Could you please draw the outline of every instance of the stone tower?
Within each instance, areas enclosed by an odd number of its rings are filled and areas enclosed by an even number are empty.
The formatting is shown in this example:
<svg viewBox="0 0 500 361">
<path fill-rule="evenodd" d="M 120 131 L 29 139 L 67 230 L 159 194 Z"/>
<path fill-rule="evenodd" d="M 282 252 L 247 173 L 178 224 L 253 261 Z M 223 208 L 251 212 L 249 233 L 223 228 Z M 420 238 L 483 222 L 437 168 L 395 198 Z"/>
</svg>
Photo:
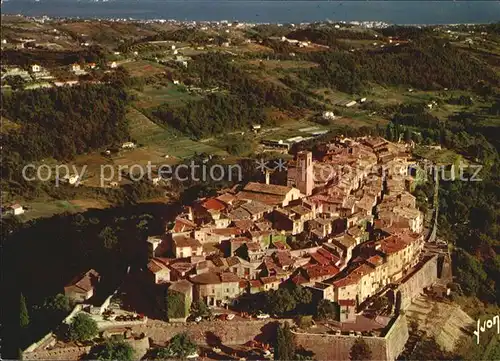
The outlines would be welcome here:
<svg viewBox="0 0 500 361">
<path fill-rule="evenodd" d="M 301 151 L 297 153 L 297 157 L 296 180 L 296 185 L 302 194 L 308 196 L 312 194 L 314 184 L 313 175 L 313 171 L 312 152 L 308 151 Z"/>
</svg>

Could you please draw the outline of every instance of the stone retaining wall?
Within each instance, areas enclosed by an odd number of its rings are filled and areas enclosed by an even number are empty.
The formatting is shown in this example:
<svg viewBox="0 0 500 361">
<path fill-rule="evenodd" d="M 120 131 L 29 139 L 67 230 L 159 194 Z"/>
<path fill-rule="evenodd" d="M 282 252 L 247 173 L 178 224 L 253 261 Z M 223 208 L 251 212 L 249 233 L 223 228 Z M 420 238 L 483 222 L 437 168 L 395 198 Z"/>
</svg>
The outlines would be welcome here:
<svg viewBox="0 0 500 361">
<path fill-rule="evenodd" d="M 278 324 L 287 321 L 292 324 L 292 320 L 281 319 L 276 321 L 270 320 L 251 320 L 218 321 L 195 323 L 183 323 L 175 324 L 154 320 L 150 320 L 144 325 L 133 327 L 134 333 L 138 334 L 143 332 L 151 339 L 152 343 L 159 345 L 163 345 L 171 338 L 177 334 L 183 332 L 187 332 L 193 339 L 197 343 L 203 345 L 215 344 L 220 339 L 224 345 L 241 345 L 255 339 L 266 342 L 270 342 L 274 336 Z"/>
<path fill-rule="evenodd" d="M 332 361 L 341 360 L 351 360 L 349 355 L 351 348 L 358 336 L 350 336 L 325 334 L 295 333 L 297 345 L 314 352 L 314 359 L 321 361 L 324 360 Z M 400 315 L 395 321 L 388 333 L 383 337 L 359 336 L 365 340 L 369 347 L 372 353 L 372 359 L 377 361 L 394 360 L 403 352 L 405 344 L 409 337 L 406 316 Z"/>
<path fill-rule="evenodd" d="M 438 279 L 438 256 L 434 255 L 416 271 L 408 277 L 398 286 L 397 290 L 401 292 L 401 309 L 405 309 L 411 305 L 412 300 L 420 295 L 425 287 L 428 287 L 435 283 Z"/>
<path fill-rule="evenodd" d="M 69 361 L 78 360 L 89 353 L 91 349 L 90 345 L 85 347 L 72 347 L 60 348 L 52 350 L 37 351 L 31 352 L 23 352 L 23 360 L 67 360 Z"/>
</svg>

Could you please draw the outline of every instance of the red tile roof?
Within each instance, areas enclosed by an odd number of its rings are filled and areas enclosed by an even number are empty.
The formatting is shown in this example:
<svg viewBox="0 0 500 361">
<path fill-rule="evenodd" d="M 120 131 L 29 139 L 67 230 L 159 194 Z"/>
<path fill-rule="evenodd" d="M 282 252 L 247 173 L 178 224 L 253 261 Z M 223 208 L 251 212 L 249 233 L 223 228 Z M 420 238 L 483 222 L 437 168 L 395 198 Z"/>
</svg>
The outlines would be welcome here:
<svg viewBox="0 0 500 361">
<path fill-rule="evenodd" d="M 339 273 L 339 269 L 336 267 L 332 265 L 325 266 L 314 264 L 316 265 L 307 265 L 303 267 L 309 280 L 313 280 L 316 278 L 328 276 L 333 276 Z"/>
<path fill-rule="evenodd" d="M 192 285 L 189 281 L 185 280 L 181 280 L 174 283 L 170 286 L 168 290 L 171 291 L 171 290 L 174 291 L 185 294 L 190 293 L 192 290 Z"/>
<path fill-rule="evenodd" d="M 295 275 L 296 276 L 291 277 L 291 281 L 295 284 L 297 285 L 304 284 L 309 282 L 309 280 L 307 280 L 300 272 Z"/>
<path fill-rule="evenodd" d="M 150 271 L 155 274 L 156 273 L 160 272 L 162 270 L 167 268 L 167 263 L 162 262 L 160 259 L 154 258 L 150 260 L 147 266 Z"/>
<path fill-rule="evenodd" d="M 72 280 L 65 288 L 72 288 L 76 291 L 87 292 L 93 289 L 95 285 L 98 281 L 100 276 L 98 272 L 91 268 L 90 270 Z"/>
<path fill-rule="evenodd" d="M 278 249 L 282 250 L 286 250 L 287 248 L 286 244 L 282 241 L 273 241 L 272 243 L 275 248 Z"/>
<path fill-rule="evenodd" d="M 236 275 L 230 272 L 220 273 L 221 282 L 225 283 L 228 282 L 239 282 L 240 280 L 240 278 Z"/>
<path fill-rule="evenodd" d="M 226 204 L 222 201 L 218 199 L 214 198 L 210 198 L 205 201 L 202 204 L 203 207 L 208 210 L 215 210 L 220 211 L 225 209 L 226 208 Z"/>
<path fill-rule="evenodd" d="M 250 220 L 245 220 L 245 219 L 243 220 L 234 220 L 233 222 L 234 226 L 244 231 L 246 231 L 251 229 L 255 226 L 254 221 Z"/>
<path fill-rule="evenodd" d="M 413 242 L 417 240 L 418 236 L 414 236 L 407 234 L 394 234 L 396 235 L 391 235 L 383 239 L 378 241 L 377 244 L 380 245 L 380 250 L 386 254 L 390 254 L 398 252 L 406 248 Z"/>
<path fill-rule="evenodd" d="M 316 262 L 321 265 L 327 265 L 331 262 L 329 260 L 318 252 L 315 252 L 310 254 L 311 258 Z"/>
<path fill-rule="evenodd" d="M 278 205 L 282 203 L 284 199 L 284 196 L 279 195 L 259 193 L 255 192 L 242 191 L 237 194 L 238 199 L 253 200 L 258 201 L 264 203 L 268 205 Z"/>
<path fill-rule="evenodd" d="M 252 280 L 250 281 L 249 281 L 251 289 L 252 288 L 259 288 L 263 286 L 263 284 L 261 280 Z"/>
<path fill-rule="evenodd" d="M 261 280 L 263 284 L 268 284 L 276 282 L 280 282 L 279 281 L 276 276 L 270 276 L 268 277 L 261 277 Z"/>
<path fill-rule="evenodd" d="M 223 236 L 234 236 L 239 235 L 244 232 L 240 229 L 235 227 L 230 227 L 226 228 L 215 228 L 211 230 L 211 233 Z"/>
<path fill-rule="evenodd" d="M 327 259 L 332 263 L 335 264 L 340 261 L 340 258 L 333 254 L 327 250 L 323 248 L 319 248 L 317 251 L 319 254 Z"/>
<path fill-rule="evenodd" d="M 230 272 L 224 272 L 220 273 L 216 272 L 209 272 L 211 271 L 192 277 L 191 280 L 193 283 L 200 284 L 212 284 L 229 283 L 240 282 L 241 280 L 238 276 Z"/>
<path fill-rule="evenodd" d="M 182 274 L 182 273 L 186 273 L 192 270 L 195 266 L 196 265 L 186 262 L 176 262 L 178 263 L 173 263 L 169 265 L 170 268 Z"/>
<path fill-rule="evenodd" d="M 229 193 L 225 193 L 218 196 L 217 199 L 227 204 L 231 204 L 236 198 L 235 196 Z"/>
<path fill-rule="evenodd" d="M 277 263 L 282 267 L 288 266 L 293 264 L 293 259 L 292 259 L 290 251 L 286 250 L 284 251 L 279 251 L 274 253 L 273 256 Z"/>
<path fill-rule="evenodd" d="M 196 228 L 196 224 L 191 221 L 183 218 L 178 217 L 177 219 L 176 217 L 174 228 L 173 226 L 172 232 L 177 233 L 190 231 Z"/>
<path fill-rule="evenodd" d="M 373 271 L 374 271 L 374 268 L 369 266 L 368 264 L 362 264 L 342 278 L 335 281 L 332 283 L 337 287 L 343 287 L 349 285 L 357 284 L 361 279 L 364 275 L 368 274 Z"/>
<path fill-rule="evenodd" d="M 244 191 L 249 192 L 262 193 L 267 194 L 284 196 L 285 195 L 292 190 L 292 187 L 283 186 L 281 185 L 270 184 L 250 182 L 244 187 Z"/>
<path fill-rule="evenodd" d="M 247 248 L 249 252 L 257 252 L 261 251 L 260 243 L 256 242 L 249 242 L 251 243 L 246 243 Z"/>
<path fill-rule="evenodd" d="M 184 236 L 177 236 L 173 238 L 173 242 L 176 247 L 186 247 L 197 248 L 202 247 L 202 244 L 197 240 L 193 238 Z"/>
</svg>

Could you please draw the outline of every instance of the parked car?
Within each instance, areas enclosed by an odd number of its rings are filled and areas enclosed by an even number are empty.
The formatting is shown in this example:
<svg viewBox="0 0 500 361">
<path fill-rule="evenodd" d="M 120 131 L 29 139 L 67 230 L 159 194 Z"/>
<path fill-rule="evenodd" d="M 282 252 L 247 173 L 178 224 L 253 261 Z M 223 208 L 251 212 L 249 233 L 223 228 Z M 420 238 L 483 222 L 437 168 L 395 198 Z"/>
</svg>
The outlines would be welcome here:
<svg viewBox="0 0 500 361">
<path fill-rule="evenodd" d="M 199 354 L 196 352 L 192 354 L 186 356 L 187 359 L 191 359 L 199 357 Z"/>
<path fill-rule="evenodd" d="M 269 314 L 259 313 L 261 314 L 257 314 L 256 318 L 261 319 L 265 319 L 270 318 L 270 315 Z"/>
<path fill-rule="evenodd" d="M 235 318 L 235 315 L 233 314 L 227 314 L 226 318 L 227 320 L 231 320 Z"/>
<path fill-rule="evenodd" d="M 222 351 L 221 349 L 217 347 L 213 347 L 212 350 L 213 352 L 217 353 L 221 353 Z"/>
<path fill-rule="evenodd" d="M 202 318 L 201 316 L 198 316 L 194 318 L 194 321 L 198 323 L 199 322 L 201 322 Z"/>
</svg>

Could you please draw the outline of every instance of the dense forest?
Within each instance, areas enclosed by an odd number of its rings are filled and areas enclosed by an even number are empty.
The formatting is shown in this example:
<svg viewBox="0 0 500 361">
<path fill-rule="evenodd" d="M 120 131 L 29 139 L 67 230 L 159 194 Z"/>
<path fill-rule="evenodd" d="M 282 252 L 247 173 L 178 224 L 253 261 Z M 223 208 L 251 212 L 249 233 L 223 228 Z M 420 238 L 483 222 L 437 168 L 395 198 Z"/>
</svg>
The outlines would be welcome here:
<svg viewBox="0 0 500 361">
<path fill-rule="evenodd" d="M 210 94 L 200 101 L 191 101 L 181 106 L 172 107 L 166 104 L 160 106 L 152 111 L 152 116 L 162 123 L 166 123 L 195 138 L 211 135 L 238 129 L 246 128 L 255 123 L 265 125 L 268 121 L 263 110 L 267 108 L 290 109 L 309 107 L 315 109 L 318 105 L 301 92 L 295 91 L 269 82 L 263 81 L 245 72 L 231 62 L 231 57 L 220 53 L 209 53 L 196 57 L 186 72 L 187 83 L 191 83 L 204 87 L 220 87 L 219 92 Z"/>
<path fill-rule="evenodd" d="M 128 136 L 128 128 L 125 116 L 125 108 L 128 98 L 123 88 L 107 85 L 84 85 L 77 87 L 68 87 L 29 91 L 15 92 L 3 98 L 2 116 L 14 121 L 19 124 L 20 128 L 2 135 L 2 181 L 10 181 L 17 182 L 21 181 L 21 169 L 26 163 L 36 161 L 46 157 L 51 157 L 58 160 L 68 160 L 79 154 L 88 152 L 126 140 Z"/>
<path fill-rule="evenodd" d="M 261 108 L 255 107 L 235 96 L 227 95 L 211 94 L 201 101 L 191 101 L 182 107 L 172 107 L 166 104 L 159 107 L 152 112 L 153 116 L 173 127 L 194 138 L 202 138 L 203 136 L 215 134 L 222 134 L 227 130 L 247 128 L 253 123 L 260 124 L 266 118 Z"/>
<path fill-rule="evenodd" d="M 286 35 L 288 38 L 303 41 L 310 41 L 317 44 L 326 45 L 335 48 L 348 47 L 342 44 L 338 39 L 370 40 L 374 40 L 377 39 L 376 34 L 364 31 L 355 31 L 334 29 L 325 27 L 318 28 L 311 28 L 296 30 Z"/>
<path fill-rule="evenodd" d="M 452 180 L 448 177 L 440 181 L 439 201 L 438 236 L 452 244 L 453 271 L 460 288 L 456 291 L 467 296 L 474 296 L 488 304 L 498 304 L 500 297 L 498 280 L 500 279 L 500 245 L 498 241 L 500 234 L 500 171 L 499 166 L 500 134 L 494 124 L 486 125 L 482 120 L 483 116 L 494 113 L 499 98 L 499 94 L 481 93 L 485 99 L 492 103 L 491 109 L 483 109 L 484 114 L 459 113 L 452 115 L 446 120 L 441 120 L 428 113 L 423 104 L 400 105 L 386 129 L 386 138 L 396 140 L 402 135 L 421 144 L 439 144 L 460 154 L 468 163 L 482 167 L 475 181 Z M 470 167 L 464 169 L 464 178 L 469 180 L 477 168 Z"/>
<path fill-rule="evenodd" d="M 498 75 L 462 52 L 439 40 L 431 39 L 424 42 L 417 42 L 388 49 L 375 50 L 364 52 L 318 52 L 309 54 L 304 58 L 319 63 L 320 67 L 304 70 L 303 76 L 313 87 L 329 87 L 350 93 L 361 93 L 370 82 L 385 85 L 405 85 L 427 90 L 447 88 L 454 89 L 472 89 L 480 79 L 494 85 L 499 85 Z"/>
<path fill-rule="evenodd" d="M 63 292 L 63 288 L 75 275 L 92 268 L 96 269 L 106 281 L 103 285 L 103 293 L 104 297 L 114 290 L 121 280 L 128 265 L 141 268 L 147 261 L 147 252 L 144 241 L 148 235 L 162 233 L 165 221 L 170 221 L 169 215 L 177 214 L 176 205 L 153 204 L 87 211 L 82 214 L 61 214 L 48 219 L 42 218 L 22 224 L 15 218 L 1 218 L 1 240 L 2 255 L 0 284 L 2 315 L 1 335 L 2 339 L 2 355 L 12 359 L 17 357 L 18 348 L 24 348 L 56 327 L 66 315 L 59 318 L 47 318 L 47 313 L 43 306 L 47 302 L 47 298 Z M 30 320 L 28 328 L 19 329 L 19 293 L 25 297 Z"/>
<path fill-rule="evenodd" d="M 93 63 L 105 65 L 106 59 L 106 54 L 104 50 L 97 46 L 91 46 L 86 49 L 78 51 L 51 51 L 35 49 L 17 50 L 12 50 L 8 49 L 2 50 L 2 64 L 14 64 L 22 67 L 27 68 L 33 64 L 39 64 L 45 67 L 49 67 L 69 65 L 76 63 L 82 64 L 87 63 Z"/>
</svg>

